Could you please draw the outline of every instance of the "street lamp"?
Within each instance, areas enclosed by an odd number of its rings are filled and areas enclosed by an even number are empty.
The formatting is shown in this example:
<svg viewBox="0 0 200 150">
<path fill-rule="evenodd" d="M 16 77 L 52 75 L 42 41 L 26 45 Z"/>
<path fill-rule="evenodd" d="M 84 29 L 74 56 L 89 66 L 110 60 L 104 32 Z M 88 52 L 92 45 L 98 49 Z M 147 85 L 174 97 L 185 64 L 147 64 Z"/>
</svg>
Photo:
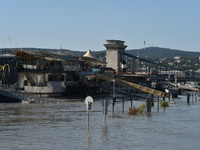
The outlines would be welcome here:
<svg viewBox="0 0 200 150">
<path fill-rule="evenodd" d="M 113 98 L 117 97 L 115 95 L 115 79 L 111 80 L 113 81 Z"/>
</svg>

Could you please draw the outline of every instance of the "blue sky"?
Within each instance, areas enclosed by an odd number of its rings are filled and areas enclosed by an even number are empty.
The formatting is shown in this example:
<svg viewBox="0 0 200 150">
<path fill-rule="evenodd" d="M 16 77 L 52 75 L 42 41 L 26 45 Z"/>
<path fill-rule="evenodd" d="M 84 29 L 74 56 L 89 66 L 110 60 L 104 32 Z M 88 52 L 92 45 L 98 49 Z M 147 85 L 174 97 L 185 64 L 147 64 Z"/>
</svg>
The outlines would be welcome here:
<svg viewBox="0 0 200 150">
<path fill-rule="evenodd" d="M 48 48 L 59 48 L 62 43 L 62 48 L 67 49 L 85 51 L 89 49 L 93 51 L 97 51 L 106 49 L 103 45 L 107 40 L 112 39 L 123 40 L 128 47 L 126 49 L 135 49 L 144 47 L 144 41 L 146 41 L 146 47 L 152 46 L 176 49 L 187 51 L 200 51 L 200 0 L 0 0 L 0 47 L 25 47 Z M 5 40 L 10 36 L 18 44 L 12 43 L 9 45 L 5 44 Z"/>
</svg>

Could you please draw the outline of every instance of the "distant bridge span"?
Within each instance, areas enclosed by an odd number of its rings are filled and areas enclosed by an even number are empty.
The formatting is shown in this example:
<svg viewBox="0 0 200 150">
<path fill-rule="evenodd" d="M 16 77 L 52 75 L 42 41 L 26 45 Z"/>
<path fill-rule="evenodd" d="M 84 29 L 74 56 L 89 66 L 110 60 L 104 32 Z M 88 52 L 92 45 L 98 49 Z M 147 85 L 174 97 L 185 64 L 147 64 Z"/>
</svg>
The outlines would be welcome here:
<svg viewBox="0 0 200 150">
<path fill-rule="evenodd" d="M 121 52 L 121 54 L 132 58 L 137 59 L 139 58 L 139 60 L 145 62 L 150 63 L 156 65 L 158 64 L 154 62 L 140 57 L 130 54 L 123 52 Z"/>
<path fill-rule="evenodd" d="M 184 85 L 177 85 L 178 88 L 181 89 L 193 91 L 198 92 L 198 88 L 191 87 Z M 171 83 L 170 82 L 171 85 L 176 86 L 175 84 Z"/>
</svg>

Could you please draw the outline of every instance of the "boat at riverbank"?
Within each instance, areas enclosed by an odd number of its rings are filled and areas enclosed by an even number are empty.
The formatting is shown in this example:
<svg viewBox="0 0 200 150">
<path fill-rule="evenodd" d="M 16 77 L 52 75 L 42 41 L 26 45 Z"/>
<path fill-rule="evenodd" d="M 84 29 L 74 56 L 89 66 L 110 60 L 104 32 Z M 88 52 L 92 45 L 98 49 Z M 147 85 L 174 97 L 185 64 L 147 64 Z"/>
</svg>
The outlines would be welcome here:
<svg viewBox="0 0 200 150">
<path fill-rule="evenodd" d="M 0 64 L 1 65 L 0 80 L 3 82 L 0 82 L 0 87 L 12 87 L 15 92 L 23 97 L 41 97 L 80 96 L 86 96 L 90 93 L 95 93 L 97 87 L 90 84 L 95 76 L 94 74 L 96 70 L 101 70 L 98 68 L 90 68 L 89 64 L 93 66 L 96 64 L 100 65 L 104 64 L 92 57 L 89 49 L 87 55 L 81 56 L 72 56 L 64 53 L 46 52 L 39 52 L 20 50 L 16 50 L 14 54 L 4 54 L 0 55 L 1 59 Z M 10 91 L 12 94 L 14 91 Z M 6 89 L 1 89 L 4 91 Z M 6 61 L 11 60 L 8 62 Z"/>
</svg>

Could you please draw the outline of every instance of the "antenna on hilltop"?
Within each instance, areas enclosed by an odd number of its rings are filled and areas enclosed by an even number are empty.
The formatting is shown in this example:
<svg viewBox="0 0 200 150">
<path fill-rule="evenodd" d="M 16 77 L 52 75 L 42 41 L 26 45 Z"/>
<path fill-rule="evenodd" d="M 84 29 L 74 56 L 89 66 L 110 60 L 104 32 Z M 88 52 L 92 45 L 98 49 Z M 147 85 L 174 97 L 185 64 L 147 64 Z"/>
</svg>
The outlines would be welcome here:
<svg viewBox="0 0 200 150">
<path fill-rule="evenodd" d="M 62 53 L 62 43 L 60 46 L 60 53 Z"/>
</svg>

